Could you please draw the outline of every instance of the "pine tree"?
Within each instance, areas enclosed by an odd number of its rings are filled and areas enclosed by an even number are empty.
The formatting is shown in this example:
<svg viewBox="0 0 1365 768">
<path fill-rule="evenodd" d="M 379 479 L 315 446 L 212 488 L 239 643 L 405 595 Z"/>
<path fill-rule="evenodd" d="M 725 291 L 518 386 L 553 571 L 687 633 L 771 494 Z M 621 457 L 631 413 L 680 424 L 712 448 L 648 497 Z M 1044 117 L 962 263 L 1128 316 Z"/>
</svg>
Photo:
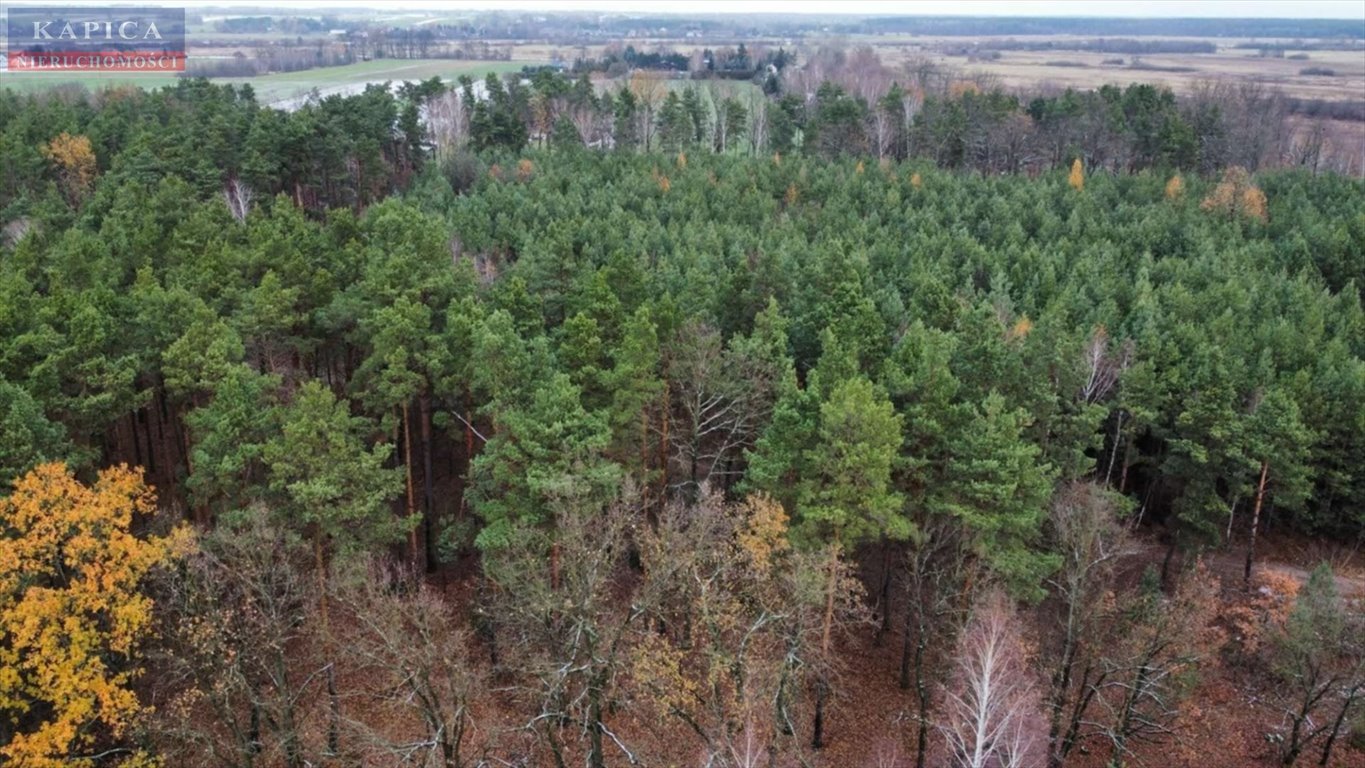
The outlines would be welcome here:
<svg viewBox="0 0 1365 768">
<path fill-rule="evenodd" d="M 414 518 L 394 514 L 391 505 L 403 489 L 400 471 L 385 467 L 391 451 L 387 445 L 367 449 L 361 437 L 371 429 L 366 420 L 351 415 L 348 401 L 338 399 L 320 382 L 309 381 L 297 390 L 291 403 L 281 409 L 279 432 L 264 443 L 262 453 L 275 510 L 282 520 L 311 537 L 319 580 L 323 580 L 333 554 L 351 554 L 398 542 L 418 521 Z"/>
</svg>

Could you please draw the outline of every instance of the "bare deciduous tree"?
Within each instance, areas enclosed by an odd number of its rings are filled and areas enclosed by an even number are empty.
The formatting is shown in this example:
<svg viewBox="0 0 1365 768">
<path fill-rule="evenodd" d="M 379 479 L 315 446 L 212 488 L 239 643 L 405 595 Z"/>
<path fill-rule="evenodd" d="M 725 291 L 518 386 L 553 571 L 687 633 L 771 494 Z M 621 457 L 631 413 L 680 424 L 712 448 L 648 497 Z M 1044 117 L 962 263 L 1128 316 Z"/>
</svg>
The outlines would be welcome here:
<svg viewBox="0 0 1365 768">
<path fill-rule="evenodd" d="M 269 524 L 265 510 L 254 510 L 241 522 L 220 527 L 205 538 L 199 551 L 188 559 L 184 569 L 169 579 L 159 603 L 167 613 L 166 648 L 159 658 L 157 678 L 171 703 L 161 708 L 152 728 L 164 737 L 163 755 L 180 765 L 216 764 L 235 768 L 274 765 L 300 768 L 313 763 L 322 750 L 305 742 L 306 722 L 326 701 L 322 686 L 330 665 L 317 661 L 315 611 L 318 603 L 311 591 L 313 580 L 306 570 L 308 550 L 297 538 Z"/>
<path fill-rule="evenodd" d="M 750 118 L 748 134 L 750 154 L 757 157 L 768 146 L 768 98 L 757 88 L 747 89 L 748 97 L 747 110 Z"/>
<path fill-rule="evenodd" d="M 906 612 L 898 684 L 902 690 L 914 688 L 916 699 L 915 765 L 919 768 L 927 766 L 936 675 L 941 666 L 937 658 L 960 624 L 967 573 L 970 567 L 959 548 L 960 542 L 955 526 L 940 517 L 930 516 L 920 523 L 920 537 L 908 554 L 906 565 Z"/>
<path fill-rule="evenodd" d="M 1218 644 L 1220 633 L 1211 623 L 1218 604 L 1218 582 L 1200 562 L 1180 577 L 1173 595 L 1162 594 L 1156 572 L 1149 569 L 1139 590 L 1121 607 L 1108 649 L 1093 683 L 1089 684 L 1093 703 L 1101 712 L 1088 718 L 1094 731 L 1113 744 L 1111 765 L 1120 766 L 1130 755 L 1134 742 L 1160 743 L 1172 737 L 1179 712 L 1179 702 L 1188 694 L 1192 680 L 1191 675 Z"/>
<path fill-rule="evenodd" d="M 646 581 L 660 585 L 650 591 L 666 595 L 654 616 L 658 630 L 643 637 L 637 649 L 631 680 L 645 690 L 665 721 L 679 720 L 701 740 L 703 764 L 719 768 L 769 765 L 776 758 L 800 759 L 806 750 L 794 724 L 810 712 L 809 689 L 831 695 L 841 666 L 837 650 L 826 653 L 822 642 L 828 565 L 822 555 L 792 552 L 787 537 L 787 517 L 780 504 L 764 496 L 752 496 L 739 503 L 728 503 L 706 486 L 695 504 L 675 501 L 660 511 L 657 525 L 642 533 L 640 554 Z M 833 623 L 838 632 L 867 620 L 861 592 L 849 569 L 840 569 Z"/>
<path fill-rule="evenodd" d="M 958 645 L 951 682 L 944 691 L 945 705 L 940 728 L 945 737 L 953 765 L 962 768 L 1036 768 L 1044 763 L 1044 727 L 1039 692 L 1027 669 L 1020 626 L 1015 610 L 1003 592 L 990 588 L 976 602 Z"/>
<path fill-rule="evenodd" d="M 667 84 L 659 74 L 642 70 L 635 70 L 629 80 L 629 87 L 637 102 L 637 134 L 646 152 L 653 148 L 652 143 L 655 127 L 657 109 L 669 90 Z"/>
<path fill-rule="evenodd" d="M 333 579 L 334 604 L 348 618 L 334 640 L 341 650 L 341 663 L 361 683 L 366 719 L 348 721 L 362 760 L 374 759 L 387 764 L 457 768 L 465 765 L 464 752 L 472 726 L 471 701 L 484 684 L 479 668 L 473 664 L 469 651 L 470 638 L 440 594 L 414 577 L 372 562 L 360 563 Z M 381 711 L 393 716 L 380 719 L 374 716 Z M 401 730 L 389 726 L 400 722 Z"/>
<path fill-rule="evenodd" d="M 250 210 L 254 195 L 253 189 L 244 182 L 236 177 L 229 179 L 224 190 L 224 198 L 230 213 L 239 223 L 244 222 Z"/>
<path fill-rule="evenodd" d="M 461 89 L 453 88 L 429 100 L 426 109 L 426 123 L 429 139 L 434 147 L 437 159 L 443 161 L 467 144 L 469 136 L 469 111 Z"/>
<path fill-rule="evenodd" d="M 737 463 L 744 448 L 751 447 L 772 408 L 781 370 L 757 350 L 746 348 L 742 342 L 723 345 L 718 330 L 701 323 L 689 323 L 679 333 L 673 345 L 669 390 L 677 416 L 668 437 L 671 451 L 681 470 L 673 484 L 694 494 L 705 483 L 727 484 L 741 471 Z"/>
<path fill-rule="evenodd" d="M 1125 542 L 1125 530 L 1119 521 L 1119 507 L 1115 498 L 1101 486 L 1086 482 L 1074 482 L 1059 490 L 1052 503 L 1049 526 L 1054 546 L 1062 558 L 1060 571 L 1049 580 L 1053 604 L 1060 615 L 1052 644 L 1055 662 L 1052 669 L 1049 702 L 1049 765 L 1058 768 L 1076 744 L 1075 739 L 1089 702 L 1087 682 L 1098 659 L 1106 598 L 1113 586 L 1113 570 Z"/>
<path fill-rule="evenodd" d="M 643 519 L 636 491 L 627 487 L 618 499 L 603 508 L 562 508 L 555 512 L 556 529 L 521 529 L 515 535 L 518 545 L 484 553 L 485 570 L 498 592 L 494 615 L 501 637 L 498 641 L 504 663 L 525 682 L 521 691 L 537 712 L 526 724 L 526 730 L 536 733 L 551 752 L 552 763 L 560 768 L 567 766 L 566 737 L 584 741 L 589 768 L 604 768 L 609 744 L 633 765 L 638 757 L 610 728 L 606 720 L 636 625 L 659 601 L 647 582 L 623 597 L 618 587 L 629 582 L 627 560 L 635 526 Z M 544 566 L 552 545 L 558 551 L 559 565 L 554 579 Z"/>
<path fill-rule="evenodd" d="M 702 741 L 706 764 L 720 768 L 758 766 L 777 748 L 779 729 L 771 714 L 784 660 L 784 648 L 778 630 L 787 617 L 778 580 L 786 565 L 785 517 L 779 505 L 765 499 L 751 499 L 741 505 L 726 504 L 719 494 L 705 488 L 694 506 L 674 500 L 661 511 L 657 525 L 642 533 L 640 553 L 646 580 L 658 583 L 657 590 L 668 597 L 660 602 L 657 616 L 659 631 L 648 634 L 636 650 L 633 676 L 666 720 L 679 719 Z"/>
<path fill-rule="evenodd" d="M 1360 618 L 1346 608 L 1337 589 L 1336 578 L 1330 566 L 1324 563 L 1315 570 L 1299 593 L 1282 626 L 1272 626 L 1272 643 L 1267 645 L 1269 667 L 1281 684 L 1274 690 L 1274 698 L 1283 712 L 1283 722 L 1276 736 L 1279 740 L 1281 765 L 1294 766 L 1305 752 L 1321 743 L 1318 766 L 1328 766 L 1334 747 L 1353 711 L 1365 696 L 1365 649 L 1359 640 Z"/>
</svg>

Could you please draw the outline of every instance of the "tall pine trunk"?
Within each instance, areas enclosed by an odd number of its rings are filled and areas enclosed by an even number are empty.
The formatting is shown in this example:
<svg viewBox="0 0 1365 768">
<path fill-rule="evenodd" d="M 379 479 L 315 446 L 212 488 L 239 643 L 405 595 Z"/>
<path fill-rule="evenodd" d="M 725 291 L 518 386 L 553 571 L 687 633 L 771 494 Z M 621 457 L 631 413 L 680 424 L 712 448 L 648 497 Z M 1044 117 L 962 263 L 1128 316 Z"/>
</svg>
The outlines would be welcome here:
<svg viewBox="0 0 1365 768">
<path fill-rule="evenodd" d="M 669 381 L 665 378 L 661 411 L 661 435 L 658 448 L 659 464 L 661 471 L 660 500 L 666 497 L 669 475 L 668 447 L 669 439 L 669 410 L 671 397 Z"/>
<path fill-rule="evenodd" d="M 429 394 L 423 393 L 419 400 L 423 465 L 423 512 L 424 532 L 427 572 L 435 570 L 438 560 L 436 549 L 435 512 L 434 508 L 431 403 Z"/>
<path fill-rule="evenodd" d="M 1244 571 L 1244 582 L 1249 585 L 1254 560 L 1258 529 L 1266 489 L 1268 474 L 1269 461 L 1263 460 L 1261 466 L 1261 470 L 1253 512 L 1250 538 L 1246 555 Z"/>
<path fill-rule="evenodd" d="M 891 624 L 890 598 L 892 555 L 892 549 L 890 540 L 883 536 L 882 541 L 883 556 L 880 591 L 880 609 L 882 613 L 880 625 L 875 636 L 875 645 L 880 648 L 885 642 L 885 637 L 889 633 Z"/>
<path fill-rule="evenodd" d="M 405 401 L 402 407 L 402 424 L 404 435 L 403 459 L 404 463 L 406 487 L 406 508 L 407 520 L 411 520 L 416 511 L 415 495 L 412 465 L 412 444 L 410 414 L 410 403 Z M 415 526 L 410 526 L 408 534 L 408 556 L 412 566 L 416 570 L 418 563 L 418 554 L 417 531 Z"/>
<path fill-rule="evenodd" d="M 840 537 L 837 531 L 830 547 L 824 614 L 822 622 L 821 651 L 827 669 L 831 650 L 835 600 L 837 589 Z M 829 691 L 828 672 L 823 670 L 816 684 L 816 697 L 813 727 L 812 748 L 819 749 L 825 745 L 823 735 L 825 720 L 825 712 Z"/>
<path fill-rule="evenodd" d="M 1339 736 L 1346 721 L 1349 712 L 1361 693 L 1361 688 L 1358 684 L 1349 688 L 1345 696 L 1322 749 L 1318 765 L 1323 768 L 1329 764 L 1334 745 Z"/>
<path fill-rule="evenodd" d="M 839 543 L 839 536 L 836 532 L 834 539 L 830 544 L 824 612 L 822 622 L 821 651 L 827 658 L 830 651 L 838 573 Z"/>
</svg>

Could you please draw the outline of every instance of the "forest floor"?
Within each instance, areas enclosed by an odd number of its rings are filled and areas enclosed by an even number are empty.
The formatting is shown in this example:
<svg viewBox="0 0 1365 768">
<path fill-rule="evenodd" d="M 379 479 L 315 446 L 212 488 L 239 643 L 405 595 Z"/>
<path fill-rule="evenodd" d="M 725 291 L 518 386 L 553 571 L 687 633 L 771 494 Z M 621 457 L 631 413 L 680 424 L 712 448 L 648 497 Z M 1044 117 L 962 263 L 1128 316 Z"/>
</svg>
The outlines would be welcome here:
<svg viewBox="0 0 1365 768">
<path fill-rule="evenodd" d="M 1203 667 L 1196 689 L 1184 704 L 1174 740 L 1158 744 L 1137 745 L 1130 765 L 1158 768 L 1266 768 L 1279 765 L 1275 745 L 1266 738 L 1283 717 L 1269 696 L 1271 683 L 1262 675 L 1240 666 L 1216 661 Z M 894 628 L 880 648 L 869 634 L 847 639 L 851 664 L 840 684 L 846 692 L 828 726 L 829 744 L 815 764 L 824 768 L 907 768 L 913 765 L 914 691 L 900 691 L 895 680 L 901 638 Z M 1333 564 L 1341 596 L 1355 602 L 1365 597 L 1365 570 L 1352 547 L 1330 546 L 1285 539 L 1272 539 L 1261 544 L 1262 555 L 1256 564 L 1257 572 L 1277 572 L 1304 584 L 1315 565 L 1325 560 Z M 1224 609 L 1245 603 L 1251 596 L 1243 586 L 1244 550 L 1237 543 L 1232 548 L 1212 550 L 1202 560 L 1221 583 Z M 1129 551 L 1125 569 L 1136 574 L 1149 565 L 1160 567 L 1167 548 L 1152 536 L 1139 536 Z M 1111 753 L 1106 743 L 1094 739 L 1080 747 L 1082 754 L 1067 763 L 1075 768 L 1104 768 Z M 1339 741 L 1330 765 L 1336 768 L 1365 768 L 1365 751 Z M 1318 765 L 1318 746 L 1301 757 L 1299 765 Z M 905 734 L 903 739 L 867 737 L 871 734 Z M 940 764 L 931 758 L 928 765 Z"/>
<path fill-rule="evenodd" d="M 846 635 L 841 641 L 844 663 L 826 725 L 827 746 L 811 755 L 813 768 L 913 768 L 915 755 L 916 713 L 914 690 L 900 690 L 897 681 L 902 639 L 896 621 L 879 643 L 873 628 Z M 1283 717 L 1271 698 L 1271 685 L 1262 672 L 1216 658 L 1202 667 L 1195 690 L 1182 706 L 1175 737 L 1160 743 L 1134 745 L 1135 756 L 1127 765 L 1149 768 L 1270 768 L 1279 764 L 1275 745 L 1268 738 Z M 1342 596 L 1354 602 L 1365 597 L 1365 572 L 1351 547 L 1328 547 L 1272 537 L 1262 545 L 1263 558 L 1257 562 L 1258 573 L 1273 572 L 1304 582 L 1317 562 L 1332 561 Z M 653 712 L 627 706 L 610 717 L 610 727 L 627 743 L 640 750 L 643 765 L 680 766 L 695 765 L 702 746 L 689 730 L 661 728 Z M 1221 581 L 1224 610 L 1247 604 L 1255 595 L 1243 586 L 1244 551 L 1237 545 L 1214 551 L 1202 557 L 1206 566 Z M 453 603 L 466 604 L 471 600 L 478 567 L 476 559 L 468 558 L 441 573 L 442 588 Z M 1149 566 L 1160 567 L 1167 548 L 1151 535 L 1139 535 L 1129 549 L 1122 570 L 1131 578 Z M 484 714 L 483 724 L 503 733 L 493 739 L 505 743 L 517 728 L 514 702 L 507 700 Z M 1072 768 L 1105 768 L 1111 749 L 1100 739 L 1083 743 L 1067 765 Z M 1365 768 L 1365 751 L 1341 740 L 1333 754 L 1331 768 Z M 1299 765 L 1318 765 L 1318 745 L 1300 759 Z M 945 764 L 931 749 L 928 766 Z M 608 765 L 627 765 L 625 761 L 608 759 Z"/>
</svg>

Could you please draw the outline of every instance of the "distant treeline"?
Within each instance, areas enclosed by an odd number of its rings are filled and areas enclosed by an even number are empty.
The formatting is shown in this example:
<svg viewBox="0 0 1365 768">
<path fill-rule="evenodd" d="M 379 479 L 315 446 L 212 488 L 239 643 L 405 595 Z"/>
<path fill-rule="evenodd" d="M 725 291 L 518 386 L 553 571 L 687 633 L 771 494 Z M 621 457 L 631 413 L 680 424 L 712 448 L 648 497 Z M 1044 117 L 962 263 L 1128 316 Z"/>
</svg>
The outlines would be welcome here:
<svg viewBox="0 0 1365 768">
<path fill-rule="evenodd" d="M 270 73 L 293 72 L 325 67 L 343 66 L 373 59 L 429 59 L 484 60 L 510 60 L 510 48 L 494 47 L 485 43 L 435 44 L 412 45 L 402 40 L 389 40 L 381 37 L 368 44 L 315 42 L 299 45 L 289 42 L 260 45 L 252 56 L 239 52 L 228 58 L 209 58 L 191 57 L 180 77 L 251 77 Z"/>
<path fill-rule="evenodd" d="M 1216 53 L 1218 47 L 1212 42 L 1193 40 L 1141 40 L 1129 38 L 1111 39 L 1102 38 L 1088 41 L 1043 41 L 1010 39 L 1002 41 L 991 41 L 986 47 L 996 50 L 1048 51 L 1055 50 L 1078 51 L 1091 51 L 1103 53 L 1148 54 Z"/>
<path fill-rule="evenodd" d="M 1352 100 L 1332 101 L 1320 99 L 1310 99 L 1290 97 L 1284 99 L 1288 113 L 1312 118 L 1357 121 L 1365 122 L 1365 100 Z"/>
<path fill-rule="evenodd" d="M 1357 51 L 1365 50 L 1365 44 L 1359 40 L 1313 41 L 1296 40 L 1288 43 L 1260 42 L 1251 41 L 1234 44 L 1232 48 L 1258 50 L 1264 55 L 1274 52 L 1282 54 L 1288 51 L 1332 51 L 1336 50 Z"/>
<path fill-rule="evenodd" d="M 333 17 L 325 17 L 294 16 L 248 16 L 227 18 L 215 21 L 214 26 L 215 31 L 226 33 L 255 33 L 282 32 L 294 34 L 303 34 L 323 32 L 340 26 L 340 22 Z"/>
<path fill-rule="evenodd" d="M 1178 19 L 1086 18 L 1064 18 L 912 17 L 893 17 L 868 18 L 833 26 L 832 30 L 844 33 L 881 34 L 916 34 L 950 36 L 1002 35 L 1114 35 L 1137 36 L 1326 38 L 1365 39 L 1365 28 L 1357 21 L 1340 19 L 1265 19 L 1193 18 Z"/>
<path fill-rule="evenodd" d="M 349 45 L 330 45 L 319 42 L 311 45 L 274 44 L 260 46 L 251 57 L 240 52 L 230 58 L 210 59 L 191 57 L 182 76 L 189 77 L 248 77 L 275 72 L 296 72 L 315 68 L 347 65 L 362 60 L 362 55 Z"/>
</svg>

